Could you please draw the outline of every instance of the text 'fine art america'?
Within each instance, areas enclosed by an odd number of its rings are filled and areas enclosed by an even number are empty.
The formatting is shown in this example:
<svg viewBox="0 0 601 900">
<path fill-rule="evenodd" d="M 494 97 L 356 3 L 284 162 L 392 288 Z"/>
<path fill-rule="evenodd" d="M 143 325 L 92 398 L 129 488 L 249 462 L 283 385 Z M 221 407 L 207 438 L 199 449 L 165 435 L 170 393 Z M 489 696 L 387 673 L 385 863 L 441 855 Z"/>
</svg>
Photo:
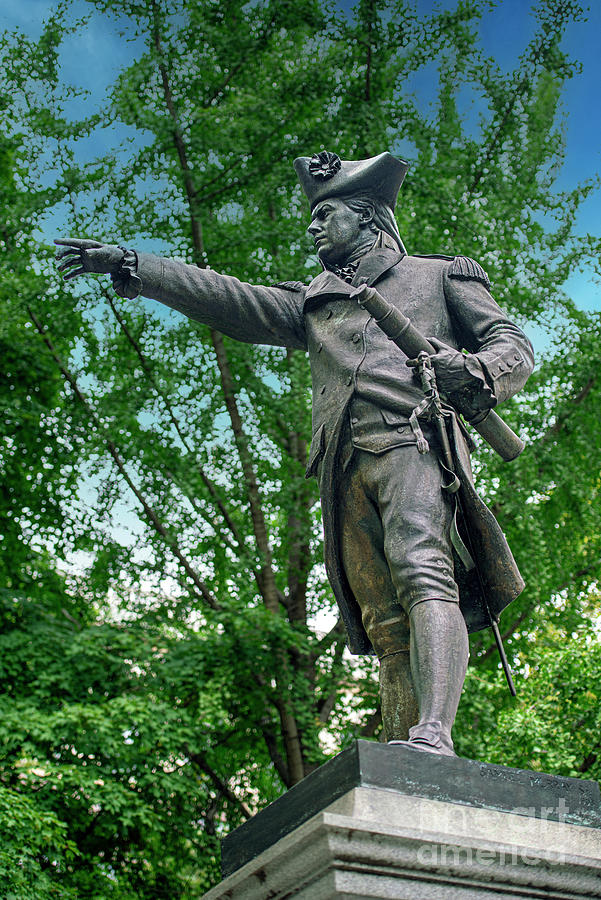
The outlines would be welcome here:
<svg viewBox="0 0 601 900">
<path fill-rule="evenodd" d="M 351 653 L 375 653 L 380 661 L 380 696 L 385 739 L 434 754 L 454 755 L 451 733 L 466 673 L 469 632 L 492 626 L 511 690 L 512 682 L 497 628 L 498 615 L 522 590 L 523 582 L 500 527 L 476 491 L 470 465 L 471 439 L 464 424 L 466 420 L 507 460 L 517 456 L 523 445 L 492 409 L 522 388 L 533 369 L 532 344 L 492 299 L 487 275 L 478 263 L 465 257 L 407 255 L 393 213 L 407 164 L 387 153 L 361 161 L 343 161 L 334 153 L 325 151 L 295 160 L 295 170 L 312 209 L 309 230 L 324 270 L 308 284 L 251 285 L 197 266 L 85 239 L 60 240 L 59 264 L 67 280 L 89 273 L 109 274 L 119 296 L 153 298 L 238 340 L 308 350 L 313 386 L 312 439 L 306 476 L 317 478 L 322 502 L 327 572 L 347 633 Z"/>
</svg>

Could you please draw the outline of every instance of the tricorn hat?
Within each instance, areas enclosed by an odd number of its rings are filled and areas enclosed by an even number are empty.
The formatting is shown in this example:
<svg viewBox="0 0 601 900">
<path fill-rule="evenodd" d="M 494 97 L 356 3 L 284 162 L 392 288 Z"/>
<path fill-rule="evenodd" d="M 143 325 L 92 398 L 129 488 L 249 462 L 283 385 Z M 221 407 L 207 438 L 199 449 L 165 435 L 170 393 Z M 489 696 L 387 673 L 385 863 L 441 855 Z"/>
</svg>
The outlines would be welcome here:
<svg viewBox="0 0 601 900">
<path fill-rule="evenodd" d="M 312 209 L 320 201 L 330 197 L 364 193 L 382 201 L 394 210 L 398 192 L 409 167 L 408 163 L 393 156 L 387 151 L 375 157 L 358 161 L 343 161 L 333 152 L 323 151 L 310 157 L 299 157 L 293 162 L 301 185 L 308 198 Z"/>
</svg>

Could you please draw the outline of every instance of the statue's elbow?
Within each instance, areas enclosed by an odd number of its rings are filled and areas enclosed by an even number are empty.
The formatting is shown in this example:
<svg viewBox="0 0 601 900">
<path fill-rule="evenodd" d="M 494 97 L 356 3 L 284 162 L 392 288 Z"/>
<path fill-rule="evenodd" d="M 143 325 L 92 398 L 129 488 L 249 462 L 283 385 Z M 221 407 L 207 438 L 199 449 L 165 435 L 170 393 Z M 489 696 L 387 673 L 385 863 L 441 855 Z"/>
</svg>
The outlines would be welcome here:
<svg viewBox="0 0 601 900">
<path fill-rule="evenodd" d="M 524 383 L 534 371 L 535 361 L 534 349 L 532 344 L 529 339 L 525 336 L 525 350 L 523 354 L 526 373 L 525 376 Z"/>
</svg>

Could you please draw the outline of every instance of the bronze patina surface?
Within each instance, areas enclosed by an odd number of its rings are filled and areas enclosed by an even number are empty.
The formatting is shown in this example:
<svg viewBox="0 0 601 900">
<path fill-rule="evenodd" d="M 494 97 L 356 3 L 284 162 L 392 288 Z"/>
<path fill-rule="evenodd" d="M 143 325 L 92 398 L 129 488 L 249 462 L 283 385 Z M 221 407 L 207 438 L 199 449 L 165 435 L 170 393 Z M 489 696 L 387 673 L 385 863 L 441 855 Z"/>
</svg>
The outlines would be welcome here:
<svg viewBox="0 0 601 900">
<path fill-rule="evenodd" d="M 240 341 L 286 346 L 308 351 L 313 382 L 313 433 L 306 476 L 318 478 L 323 511 L 326 567 L 353 653 L 377 653 L 381 661 L 381 696 L 384 727 L 388 741 L 407 741 L 410 748 L 454 756 L 451 733 L 468 661 L 468 632 L 487 627 L 522 590 L 523 583 L 501 529 L 477 493 L 472 479 L 468 437 L 454 409 L 458 409 L 494 440 L 503 432 L 502 456 L 509 458 L 519 452 L 520 442 L 488 412 L 521 389 L 533 368 L 532 344 L 493 300 L 487 275 L 477 262 L 465 257 L 407 255 L 392 212 L 408 165 L 387 153 L 365 160 L 347 162 L 328 150 L 295 160 L 295 169 L 311 206 L 310 231 L 324 269 L 308 284 L 250 285 L 212 271 L 147 254 L 77 238 L 61 241 L 60 266 L 68 279 L 87 273 L 109 273 L 120 296 L 153 298 Z M 429 348 L 417 378 L 401 345 L 390 340 L 378 318 L 356 300 L 358 287 L 377 287 L 378 296 L 427 339 Z M 432 416 L 433 402 L 424 393 L 439 397 L 445 434 Z"/>
</svg>

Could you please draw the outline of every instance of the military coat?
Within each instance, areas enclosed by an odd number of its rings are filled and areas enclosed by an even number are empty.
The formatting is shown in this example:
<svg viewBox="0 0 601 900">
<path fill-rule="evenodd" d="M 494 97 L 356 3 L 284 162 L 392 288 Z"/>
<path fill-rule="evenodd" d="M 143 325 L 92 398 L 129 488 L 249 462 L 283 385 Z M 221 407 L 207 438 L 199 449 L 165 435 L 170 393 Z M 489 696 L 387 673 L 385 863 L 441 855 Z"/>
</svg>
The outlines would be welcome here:
<svg viewBox="0 0 601 900">
<path fill-rule="evenodd" d="M 488 291 L 485 274 L 479 266 L 466 258 L 408 256 L 384 247 L 363 256 L 351 285 L 325 270 L 308 285 L 294 282 L 268 286 L 246 284 L 235 278 L 160 257 L 138 254 L 138 269 L 143 295 L 161 302 L 238 340 L 285 346 L 309 351 L 313 390 L 312 435 L 307 474 L 319 477 L 324 522 L 326 569 L 348 633 L 350 650 L 359 654 L 372 651 L 362 625 L 359 607 L 345 578 L 338 545 L 335 496 L 342 460 L 341 434 L 348 433 L 354 446 L 376 453 L 415 441 L 408 417 L 424 397 L 402 353 L 383 333 L 369 314 L 348 297 L 355 286 L 364 283 L 375 286 L 386 299 L 401 310 L 426 337 L 433 337 L 469 354 L 467 363 L 489 407 L 501 402 L 519 390 L 533 369 L 532 346 L 521 330 L 505 316 Z M 492 611 L 496 614 L 520 593 L 523 583 L 499 525 L 475 492 L 464 435 L 456 420 L 451 433 L 461 477 L 465 508 L 475 527 L 474 550 Z M 473 576 L 458 574 L 462 610 L 470 631 L 485 626 L 480 586 Z"/>
</svg>

